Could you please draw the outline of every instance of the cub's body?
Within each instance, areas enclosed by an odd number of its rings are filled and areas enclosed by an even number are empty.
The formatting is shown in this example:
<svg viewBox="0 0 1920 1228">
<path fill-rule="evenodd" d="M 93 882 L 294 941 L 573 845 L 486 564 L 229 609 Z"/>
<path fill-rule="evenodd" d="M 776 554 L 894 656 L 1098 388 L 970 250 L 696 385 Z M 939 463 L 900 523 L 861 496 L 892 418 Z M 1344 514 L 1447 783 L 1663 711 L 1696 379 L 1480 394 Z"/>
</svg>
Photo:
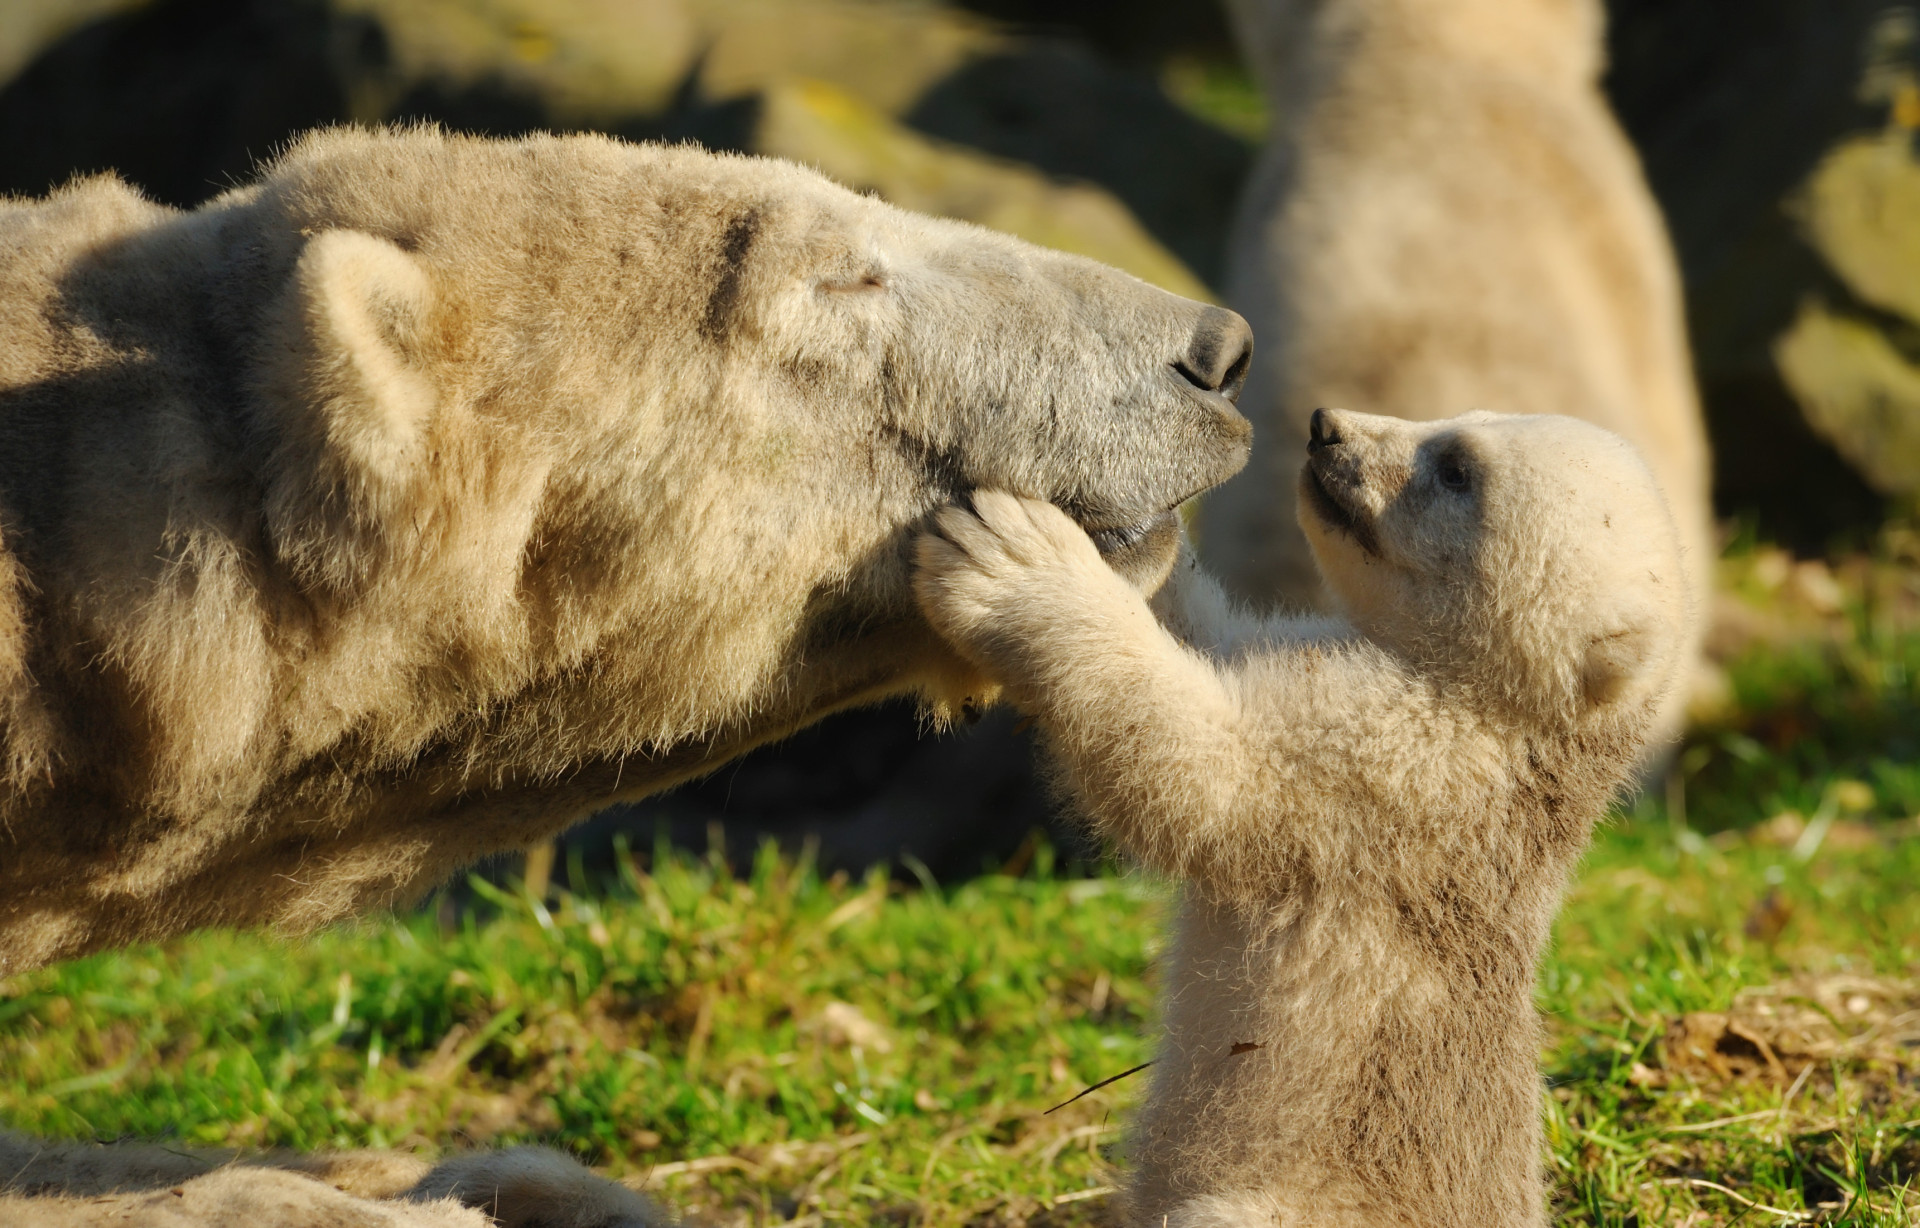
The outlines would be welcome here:
<svg viewBox="0 0 1920 1228">
<path fill-rule="evenodd" d="M 1142 1228 L 1428 1225 L 1460 1228 L 1543 1224 L 1534 971 L 1568 873 L 1609 801 L 1645 750 L 1686 661 L 1691 615 L 1678 535 L 1651 474 L 1619 438 L 1573 419 L 1475 415 L 1431 424 L 1322 412 L 1300 487 L 1301 520 L 1346 620 L 1242 619 L 1189 561 L 1156 600 L 1166 626 L 1069 523 L 1045 506 L 991 493 L 975 497 L 979 518 L 951 511 L 921 547 L 920 594 L 932 620 L 1041 721 L 1063 785 L 1095 826 L 1142 863 L 1183 881 L 1183 905 L 1165 979 L 1164 1041 L 1134 1134 L 1128 1220 Z"/>
</svg>

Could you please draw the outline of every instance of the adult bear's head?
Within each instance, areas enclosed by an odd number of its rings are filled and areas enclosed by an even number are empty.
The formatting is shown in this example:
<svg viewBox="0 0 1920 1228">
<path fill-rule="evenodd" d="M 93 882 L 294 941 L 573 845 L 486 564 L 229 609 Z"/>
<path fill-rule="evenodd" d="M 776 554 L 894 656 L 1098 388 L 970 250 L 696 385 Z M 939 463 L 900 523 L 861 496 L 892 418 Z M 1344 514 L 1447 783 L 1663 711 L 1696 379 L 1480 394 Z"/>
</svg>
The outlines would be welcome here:
<svg viewBox="0 0 1920 1228">
<path fill-rule="evenodd" d="M 269 295 L 254 387 L 272 545 L 319 607 L 362 608 L 378 590 L 417 604 L 464 660 L 500 660 L 509 640 L 521 661 L 460 702 L 484 701 L 511 724 L 516 687 L 547 687 L 545 724 L 525 733 L 590 758 L 699 742 L 706 763 L 852 702 L 913 689 L 947 702 L 975 684 L 922 621 L 908 585 L 911 536 L 930 510 L 988 485 L 1055 502 L 1091 531 L 1116 568 L 1144 589 L 1156 586 L 1174 557 L 1178 505 L 1242 467 L 1251 429 L 1234 407 L 1252 340 L 1238 315 L 1162 292 L 1112 269 L 971 226 L 909 214 L 787 163 L 583 137 L 482 141 L 422 131 L 320 134 L 296 146 L 257 186 L 227 198 L 236 218 L 227 258 Z"/>
<path fill-rule="evenodd" d="M 1145 589 L 1156 588 L 1175 556 L 1180 504 L 1237 472 L 1246 460 L 1252 429 L 1234 407 L 1252 355 L 1252 335 L 1239 315 L 1167 294 L 1108 267 L 971 226 L 913 215 L 812 180 L 806 190 L 740 201 L 714 218 L 719 253 L 698 337 L 724 370 L 742 355 L 759 386 L 753 399 L 812 417 L 825 405 L 874 470 L 923 501 L 952 502 L 976 487 L 1002 487 L 1054 502 L 1080 521 L 1116 568 Z M 734 165 L 765 172 L 765 163 Z"/>
</svg>

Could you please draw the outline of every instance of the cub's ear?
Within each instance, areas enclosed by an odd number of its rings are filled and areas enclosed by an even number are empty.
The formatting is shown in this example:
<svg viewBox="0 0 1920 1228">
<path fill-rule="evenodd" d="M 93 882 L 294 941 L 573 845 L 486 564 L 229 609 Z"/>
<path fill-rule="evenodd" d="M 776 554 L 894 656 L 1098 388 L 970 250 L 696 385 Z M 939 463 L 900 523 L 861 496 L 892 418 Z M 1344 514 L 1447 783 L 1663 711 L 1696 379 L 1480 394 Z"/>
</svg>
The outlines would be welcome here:
<svg viewBox="0 0 1920 1228">
<path fill-rule="evenodd" d="M 1637 624 L 1595 637 L 1589 641 L 1582 669 L 1582 687 L 1585 700 L 1590 707 L 1599 707 L 1620 699 L 1636 680 L 1649 674 L 1656 665 L 1659 641 L 1653 629 L 1643 624 Z"/>
<path fill-rule="evenodd" d="M 309 239 L 295 268 L 294 281 L 303 346 L 300 382 L 319 415 L 323 451 L 356 483 L 400 480 L 410 471 L 439 396 L 421 361 L 434 299 L 432 280 L 420 262 L 393 242 L 355 230 L 328 230 Z"/>
</svg>

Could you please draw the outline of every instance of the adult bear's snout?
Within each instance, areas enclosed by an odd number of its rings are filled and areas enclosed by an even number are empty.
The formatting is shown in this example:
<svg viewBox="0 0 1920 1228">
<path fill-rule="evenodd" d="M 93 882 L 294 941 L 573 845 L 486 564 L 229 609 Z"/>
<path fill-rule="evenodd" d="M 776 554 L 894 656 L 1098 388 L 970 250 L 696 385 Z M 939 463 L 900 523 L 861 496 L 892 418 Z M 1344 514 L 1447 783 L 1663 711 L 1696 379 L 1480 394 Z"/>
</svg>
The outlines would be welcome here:
<svg viewBox="0 0 1920 1228">
<path fill-rule="evenodd" d="M 1219 394 L 1235 402 L 1245 384 L 1253 349 L 1253 336 L 1249 325 L 1239 314 L 1211 306 L 1201 316 L 1184 356 L 1173 365 L 1187 381 L 1204 391 Z"/>
</svg>

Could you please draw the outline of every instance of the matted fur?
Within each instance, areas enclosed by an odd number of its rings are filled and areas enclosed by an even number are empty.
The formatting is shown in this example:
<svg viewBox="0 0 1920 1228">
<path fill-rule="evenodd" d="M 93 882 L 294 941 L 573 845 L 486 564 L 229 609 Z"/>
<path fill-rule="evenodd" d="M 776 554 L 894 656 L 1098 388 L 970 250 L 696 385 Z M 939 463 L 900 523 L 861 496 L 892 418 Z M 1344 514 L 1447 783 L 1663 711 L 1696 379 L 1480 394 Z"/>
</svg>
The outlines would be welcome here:
<svg viewBox="0 0 1920 1228">
<path fill-rule="evenodd" d="M 305 137 L 250 184 L 187 214 L 152 204 L 111 176 L 77 181 L 40 201 L 0 201 L 0 973 L 198 926 L 272 921 L 295 930 L 407 899 L 482 854 L 537 842 L 602 804 L 667 787 L 845 706 L 917 690 L 938 707 L 985 685 L 924 626 L 908 586 L 908 543 L 926 511 L 977 485 L 1003 486 L 1065 506 L 1144 581 L 1171 566 L 1177 525 L 1168 510 L 1243 464 L 1250 431 L 1231 405 L 1249 342 L 1244 321 L 1094 264 L 970 226 L 910 215 L 790 164 L 581 136 L 489 141 L 425 130 L 340 130 Z"/>
<path fill-rule="evenodd" d="M 42 1142 L 0 1132 L 0 1222 L 11 1228 L 89 1228 L 130 1223 L 158 1228 L 565 1228 L 663 1228 L 673 1222 L 651 1201 L 547 1148 L 527 1147 L 455 1157 L 436 1166 L 396 1153 L 360 1152 L 241 1156 L 227 1151 L 194 1151 L 150 1145 Z"/>
<path fill-rule="evenodd" d="M 1263 436 L 1261 456 L 1205 503 L 1199 547 L 1204 560 L 1240 598 L 1311 603 L 1323 597 L 1306 541 L 1293 524 L 1293 489 L 1313 408 L 1343 404 L 1406 419 L 1432 419 L 1474 409 L 1576 416 L 1620 434 L 1639 449 L 1659 480 L 1679 525 L 1696 602 L 1707 596 L 1714 557 L 1708 447 L 1690 366 L 1677 261 L 1643 174 L 1599 87 L 1604 16 L 1600 0 L 1229 0 L 1239 42 L 1264 89 L 1276 122 L 1242 199 L 1229 246 L 1227 299 L 1249 318 L 1262 342 L 1243 404 Z"/>
<path fill-rule="evenodd" d="M 250 1168 L 225 1168 L 166 1189 L 82 1198 L 54 1196 L 17 1198 L 0 1194 L 0 1216 L 13 1228 L 267 1228 L 499 1228 L 485 1213 L 449 1201 L 424 1204 L 363 1199 L 290 1171 Z"/>
<path fill-rule="evenodd" d="M 1534 971 L 1570 868 L 1646 744 L 1687 661 L 1691 613 L 1677 530 L 1648 468 L 1618 436 L 1568 418 L 1479 415 L 1428 424 L 1331 412 L 1300 485 L 1300 518 L 1347 620 L 1245 619 L 1189 561 L 1158 599 L 1171 635 L 1136 590 L 1104 564 L 1079 528 L 1045 505 L 998 493 L 975 496 L 976 515 L 951 509 L 921 543 L 918 591 L 933 621 L 1039 719 L 1066 789 L 1098 828 L 1144 864 L 1184 881 L 1184 903 L 1164 979 L 1164 1041 L 1133 1136 L 1128 1221 L 1142 1228 L 1494 1227 L 1544 1224 Z"/>
</svg>

